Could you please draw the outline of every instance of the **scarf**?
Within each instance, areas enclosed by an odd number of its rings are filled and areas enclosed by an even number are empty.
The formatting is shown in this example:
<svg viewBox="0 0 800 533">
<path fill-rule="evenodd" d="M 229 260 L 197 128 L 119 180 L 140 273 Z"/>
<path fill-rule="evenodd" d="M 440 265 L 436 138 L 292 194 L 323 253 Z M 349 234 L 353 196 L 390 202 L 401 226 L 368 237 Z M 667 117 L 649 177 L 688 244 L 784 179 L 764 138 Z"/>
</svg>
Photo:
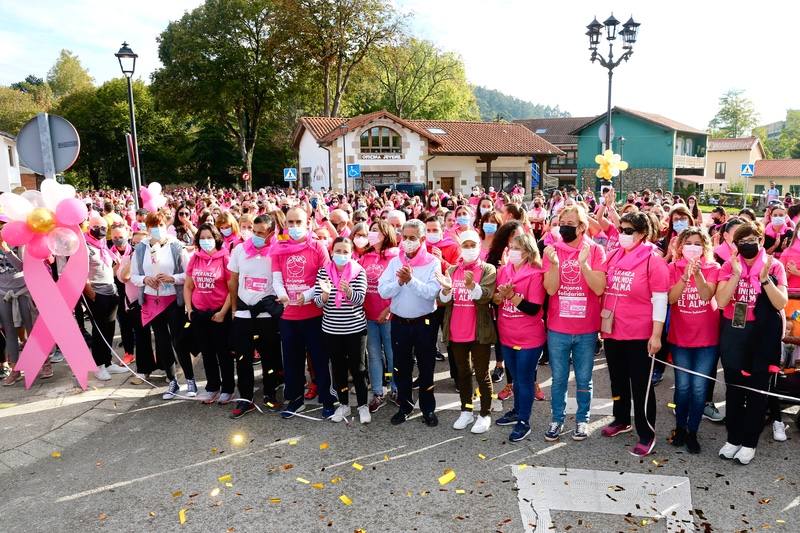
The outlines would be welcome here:
<svg viewBox="0 0 800 533">
<path fill-rule="evenodd" d="M 340 307 L 345 296 L 345 293 L 339 289 L 340 282 L 345 281 L 349 284 L 363 269 L 363 267 L 355 261 L 351 259 L 344 267 L 340 273 L 332 260 L 325 267 L 327 273 L 332 284 L 336 289 L 336 295 L 335 304 L 337 308 Z"/>
<path fill-rule="evenodd" d="M 616 270 L 625 270 L 630 271 L 650 257 L 653 251 L 651 243 L 642 242 L 626 253 L 620 246 L 615 255 L 606 262 Z"/>
<path fill-rule="evenodd" d="M 199 260 L 204 260 L 208 264 L 214 260 L 228 256 L 229 254 L 228 250 L 223 246 L 220 250 L 216 250 L 215 249 L 213 253 L 209 253 L 201 248 L 195 252 L 195 256 L 197 256 Z"/>
<path fill-rule="evenodd" d="M 513 264 L 509 263 L 500 268 L 497 277 L 497 285 L 503 285 L 511 282 L 515 288 L 520 284 L 527 281 L 531 277 L 536 274 L 541 274 L 543 270 L 535 267 L 528 263 L 526 263 L 516 268 Z"/>
<path fill-rule="evenodd" d="M 244 250 L 247 258 L 252 258 L 258 255 L 259 256 L 266 257 L 268 254 L 272 244 L 277 241 L 270 240 L 269 244 L 266 244 L 260 248 L 258 248 L 253 244 L 252 237 L 242 244 Z"/>
<path fill-rule="evenodd" d="M 313 240 L 312 233 L 307 233 L 306 238 L 298 242 L 290 240 L 278 240 L 276 246 L 271 246 L 269 254 L 272 257 L 277 257 L 285 255 L 290 255 L 299 253 L 310 247 Z"/>
<path fill-rule="evenodd" d="M 772 237 L 776 239 L 783 236 L 786 232 L 790 230 L 790 227 L 785 223 L 781 226 L 779 230 L 776 230 L 771 222 L 766 224 L 764 232 L 766 236 Z"/>
<path fill-rule="evenodd" d="M 444 232 L 441 240 L 435 243 L 433 243 L 426 241 L 426 243 L 433 247 L 434 246 L 440 249 L 444 248 L 449 246 L 456 245 L 456 242 L 452 239 L 450 235 Z"/>
<path fill-rule="evenodd" d="M 106 243 L 105 240 L 100 240 L 95 238 L 90 234 L 86 232 L 85 237 L 87 244 L 95 248 L 99 251 L 100 257 L 105 265 L 111 265 L 113 261 L 113 256 Z"/>
<path fill-rule="evenodd" d="M 558 240 L 552 245 L 557 249 L 561 250 L 568 254 L 579 254 L 584 244 L 589 244 L 590 248 L 594 243 L 584 234 L 581 242 L 578 247 L 574 247 L 567 243 L 563 242 L 563 240 Z"/>
<path fill-rule="evenodd" d="M 729 244 L 726 242 L 724 242 L 718 246 L 714 250 L 714 254 L 724 261 L 726 261 L 730 259 L 732 251 Z"/>
<path fill-rule="evenodd" d="M 400 252 L 398 256 L 402 265 L 412 267 L 425 266 L 432 262 L 436 258 L 431 254 L 430 254 L 425 246 L 420 246 L 416 254 L 413 258 L 408 258 L 404 252 Z"/>
<path fill-rule="evenodd" d="M 760 273 L 766 261 L 767 255 L 765 250 L 761 248 L 752 265 L 748 267 L 743 257 L 737 255 L 742 271 L 740 279 L 746 279 L 754 291 L 756 295 L 760 294 L 762 289 L 760 281 Z M 735 292 L 738 293 L 738 286 Z"/>
</svg>

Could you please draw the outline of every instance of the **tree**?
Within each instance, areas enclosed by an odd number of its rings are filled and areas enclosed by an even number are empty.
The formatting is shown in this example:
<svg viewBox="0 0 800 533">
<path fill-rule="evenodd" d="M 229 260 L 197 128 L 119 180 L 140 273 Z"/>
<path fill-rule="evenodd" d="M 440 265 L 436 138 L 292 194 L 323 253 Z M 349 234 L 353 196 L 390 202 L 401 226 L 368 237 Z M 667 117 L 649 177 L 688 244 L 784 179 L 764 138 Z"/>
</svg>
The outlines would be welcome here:
<svg viewBox="0 0 800 533">
<path fill-rule="evenodd" d="M 9 87 L 31 95 L 34 101 L 41 111 L 47 111 L 53 106 L 54 100 L 53 92 L 47 81 L 32 74 L 26 77 L 24 81 L 14 83 Z"/>
<path fill-rule="evenodd" d="M 89 88 L 93 86 L 93 79 L 85 68 L 81 64 L 79 58 L 70 51 L 62 48 L 58 59 L 48 73 L 47 80 L 49 85 L 55 98 L 61 98 L 74 92 Z"/>
<path fill-rule="evenodd" d="M 561 110 L 558 106 L 553 107 L 522 100 L 499 91 L 479 86 L 474 86 L 473 90 L 480 112 L 481 119 L 487 121 L 513 120 L 531 118 L 547 118 L 570 117 L 569 113 Z"/>
<path fill-rule="evenodd" d="M 315 70 L 323 93 L 323 116 L 339 117 L 341 105 L 355 70 L 372 49 L 388 43 L 399 33 L 401 22 L 389 0 L 283 0 L 286 13 L 290 16 L 286 23 L 298 33 L 298 45 Z"/>
<path fill-rule="evenodd" d="M 757 124 L 758 115 L 755 111 L 753 104 L 749 99 L 743 96 L 744 90 L 731 89 L 721 96 L 719 100 L 719 110 L 709 124 L 709 128 L 712 136 L 733 138 L 742 136 Z"/>
<path fill-rule="evenodd" d="M 33 96 L 28 93 L 8 87 L 0 87 L 0 130 L 16 135 L 24 124 L 42 110 L 34 100 Z"/>
<path fill-rule="evenodd" d="M 185 114 L 214 121 L 224 128 L 236 143 L 244 169 L 252 175 L 253 154 L 261 125 L 268 116 L 279 111 L 282 104 L 290 100 L 299 72 L 298 52 L 291 38 L 292 28 L 285 25 L 280 5 L 275 0 L 207 0 L 203 5 L 185 14 L 179 21 L 171 22 L 159 38 L 159 57 L 164 66 L 153 74 L 153 90 L 160 104 Z"/>
</svg>

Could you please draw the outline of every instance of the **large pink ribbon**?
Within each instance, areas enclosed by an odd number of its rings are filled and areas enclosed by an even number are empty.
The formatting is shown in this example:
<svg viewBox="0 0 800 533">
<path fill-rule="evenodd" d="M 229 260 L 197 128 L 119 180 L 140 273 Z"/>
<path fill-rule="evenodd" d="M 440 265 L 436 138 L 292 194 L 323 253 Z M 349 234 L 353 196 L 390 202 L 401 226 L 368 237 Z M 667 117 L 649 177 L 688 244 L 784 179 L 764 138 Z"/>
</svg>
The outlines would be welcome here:
<svg viewBox="0 0 800 533">
<path fill-rule="evenodd" d="M 84 288 L 88 277 L 88 252 L 83 234 L 75 228 L 70 228 L 77 234 L 80 240 L 78 251 L 70 257 L 56 284 L 42 260 L 33 257 L 26 251 L 23 264 L 23 271 L 27 287 L 33 300 L 36 304 L 39 314 L 29 338 L 20 356 L 15 369 L 25 372 L 25 387 L 29 389 L 56 343 L 57 343 L 81 387 L 85 390 L 88 384 L 88 373 L 96 369 L 93 358 L 73 316 L 74 307 Z"/>
</svg>

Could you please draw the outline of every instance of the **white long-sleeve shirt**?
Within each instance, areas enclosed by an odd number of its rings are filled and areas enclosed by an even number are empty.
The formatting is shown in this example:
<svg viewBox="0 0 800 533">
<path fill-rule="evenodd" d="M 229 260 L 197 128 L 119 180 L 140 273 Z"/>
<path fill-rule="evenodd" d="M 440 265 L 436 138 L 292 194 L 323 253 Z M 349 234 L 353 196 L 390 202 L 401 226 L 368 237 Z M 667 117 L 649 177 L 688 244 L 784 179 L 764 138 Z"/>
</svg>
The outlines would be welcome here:
<svg viewBox="0 0 800 533">
<path fill-rule="evenodd" d="M 412 275 L 410 281 L 404 285 L 400 285 L 397 279 L 396 273 L 403 265 L 399 256 L 391 259 L 378 281 L 378 292 L 383 299 L 391 299 L 390 307 L 391 313 L 399 317 L 410 319 L 417 318 L 434 312 L 436 308 L 436 298 L 441 288 L 436 276 L 436 272 L 441 270 L 440 261 L 434 258 L 428 265 L 412 267 Z"/>
<path fill-rule="evenodd" d="M 143 272 L 139 272 L 139 267 L 135 250 L 131 257 L 132 264 L 131 269 L 131 282 L 138 287 L 144 287 L 144 294 L 164 296 L 177 294 L 175 285 L 183 285 L 185 280 L 185 273 L 176 273 L 171 249 L 170 238 L 163 245 L 158 243 L 151 247 L 150 241 L 145 242 L 146 249 L 142 267 Z M 162 283 L 157 290 L 145 285 L 144 278 L 148 276 L 157 276 L 160 272 L 174 277 L 174 283 Z M 186 250 L 181 248 L 181 259 L 184 269 L 188 264 L 189 256 Z"/>
</svg>

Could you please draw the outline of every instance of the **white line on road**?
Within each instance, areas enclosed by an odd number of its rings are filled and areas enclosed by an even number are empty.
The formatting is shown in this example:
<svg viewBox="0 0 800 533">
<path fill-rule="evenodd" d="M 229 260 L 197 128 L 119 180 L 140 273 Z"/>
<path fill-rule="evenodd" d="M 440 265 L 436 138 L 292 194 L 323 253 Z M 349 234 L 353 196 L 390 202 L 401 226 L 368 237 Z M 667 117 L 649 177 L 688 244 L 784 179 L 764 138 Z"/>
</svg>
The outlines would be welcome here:
<svg viewBox="0 0 800 533">
<path fill-rule="evenodd" d="M 322 468 L 322 470 L 326 470 L 347 464 L 370 457 L 377 455 L 384 455 L 390 452 L 398 450 L 406 447 L 406 445 L 402 445 L 390 449 L 369 454 L 360 456 L 327 466 Z"/>
<path fill-rule="evenodd" d="M 404 458 L 414 455 L 457 440 L 463 439 L 463 436 L 459 436 L 431 445 L 409 452 L 395 456 L 389 457 L 388 460 L 382 460 L 369 463 L 364 466 L 371 466 L 386 462 Z"/>
</svg>

